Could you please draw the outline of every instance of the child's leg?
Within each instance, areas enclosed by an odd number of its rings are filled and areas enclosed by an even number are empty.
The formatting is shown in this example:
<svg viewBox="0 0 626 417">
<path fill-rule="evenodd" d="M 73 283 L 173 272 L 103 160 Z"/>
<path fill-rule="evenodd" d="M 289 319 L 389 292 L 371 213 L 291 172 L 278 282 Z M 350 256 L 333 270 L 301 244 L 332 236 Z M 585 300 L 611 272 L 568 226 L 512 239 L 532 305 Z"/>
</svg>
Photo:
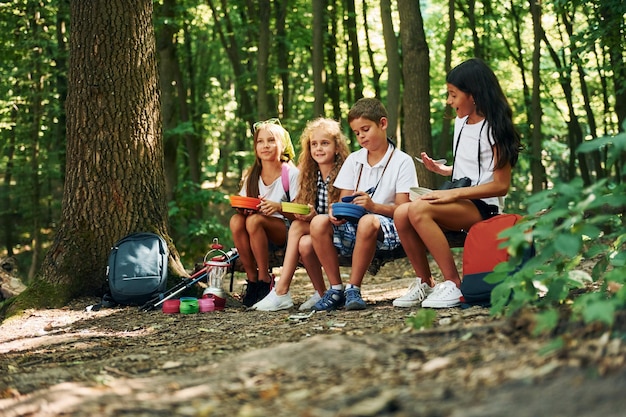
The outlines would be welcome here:
<svg viewBox="0 0 626 417">
<path fill-rule="evenodd" d="M 247 217 L 238 213 L 231 217 L 230 224 L 234 244 L 237 249 L 241 263 L 249 281 L 257 281 L 257 267 L 250 244 L 250 238 L 246 229 L 246 219 Z"/>
<path fill-rule="evenodd" d="M 460 277 L 448 242 L 443 231 L 442 227 L 448 230 L 468 230 L 475 223 L 483 219 L 475 206 L 470 200 L 461 200 L 448 204 L 431 204 L 422 200 L 417 200 L 409 205 L 408 212 L 408 218 L 411 225 L 429 251 L 440 268 L 445 280 L 449 280 L 460 286 Z"/>
<path fill-rule="evenodd" d="M 333 244 L 333 227 L 328 216 L 324 215 L 318 215 L 312 219 L 310 227 L 310 232 L 314 250 L 329 279 L 330 285 L 338 285 L 342 284 L 340 275 L 338 254 Z"/>
<path fill-rule="evenodd" d="M 316 292 L 321 296 L 326 292 L 326 288 L 320 262 L 313 248 L 312 240 L 310 235 L 305 235 L 300 238 L 299 247 L 300 256 L 313 286 Z"/>
<path fill-rule="evenodd" d="M 352 261 L 350 277 L 350 284 L 360 287 L 368 267 L 372 262 L 376 249 L 378 234 L 380 230 L 380 223 L 377 217 L 373 215 L 364 215 L 359 221 L 357 229 L 357 236 L 352 256 Z"/>
<path fill-rule="evenodd" d="M 294 220 L 289 229 L 286 250 L 281 273 L 280 279 L 275 287 L 277 295 L 285 295 L 289 290 L 290 284 L 297 267 L 300 256 L 299 249 L 299 243 L 302 236 L 309 233 L 309 222 Z"/>
<path fill-rule="evenodd" d="M 402 204 L 394 211 L 394 222 L 405 252 L 418 277 L 424 282 L 433 287 L 435 283 L 431 276 L 427 255 L 427 250 L 423 242 L 420 237 L 412 226 L 409 220 L 409 216 L 410 204 Z"/>
<path fill-rule="evenodd" d="M 248 217 L 246 223 L 246 229 L 250 237 L 250 246 L 258 268 L 258 281 L 270 282 L 271 280 L 269 273 L 269 260 L 268 249 L 270 240 L 276 245 L 281 246 L 286 243 L 287 229 L 283 219 L 275 217 L 266 216 L 258 214 L 255 214 Z"/>
</svg>

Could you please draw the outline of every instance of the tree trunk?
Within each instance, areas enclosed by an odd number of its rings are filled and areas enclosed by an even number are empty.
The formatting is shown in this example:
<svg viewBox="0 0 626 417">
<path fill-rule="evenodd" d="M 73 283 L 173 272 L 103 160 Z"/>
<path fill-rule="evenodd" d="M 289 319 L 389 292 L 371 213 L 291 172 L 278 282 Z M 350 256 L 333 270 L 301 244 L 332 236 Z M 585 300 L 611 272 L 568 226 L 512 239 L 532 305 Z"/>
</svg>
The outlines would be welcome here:
<svg viewBox="0 0 626 417">
<path fill-rule="evenodd" d="M 352 99 L 349 104 L 350 106 L 359 99 L 363 97 L 363 83 L 361 71 L 360 55 L 357 32 L 356 19 L 356 15 L 355 0 L 345 0 L 345 14 L 346 12 L 345 23 L 346 31 L 348 35 L 348 47 L 347 45 L 349 59 L 348 60 L 352 66 L 352 71 L 345 72 L 351 75 L 351 84 L 347 90 L 353 92 Z"/>
<path fill-rule="evenodd" d="M 454 40 L 457 26 L 455 15 L 455 1 L 452 0 L 448 2 L 448 11 L 449 27 L 446 35 L 445 44 L 445 50 L 444 65 L 445 73 L 448 74 L 452 67 L 452 53 L 454 44 Z M 452 155 L 452 137 L 453 133 L 452 126 L 452 120 L 455 120 L 451 117 L 443 117 L 441 136 L 438 144 L 434 144 L 433 149 L 436 149 L 434 156 L 436 158 L 442 158 L 449 154 Z M 446 105 L 446 113 L 454 114 L 454 111 L 450 107 Z"/>
<path fill-rule="evenodd" d="M 138 0 L 122 2 L 98 1 L 83 2 L 77 0 L 70 3 L 72 34 L 70 42 L 69 85 L 67 104 L 68 123 L 66 183 L 63 198 L 62 217 L 54 240 L 46 256 L 40 273 L 22 301 L 40 306 L 58 307 L 77 296 L 102 294 L 109 251 L 116 241 L 131 232 L 150 231 L 164 236 L 171 244 L 170 272 L 181 275 L 186 274 L 168 234 L 163 161 L 163 151 L 155 44 L 152 22 L 152 0 Z"/>
<path fill-rule="evenodd" d="M 422 17 L 419 3 L 412 0 L 398 0 L 398 6 L 400 17 L 400 28 L 403 57 L 402 65 L 405 90 L 403 97 L 404 122 L 403 126 L 405 151 L 411 155 L 419 155 L 423 150 L 432 156 L 432 139 L 430 117 L 429 70 L 429 52 L 424 30 Z M 422 185 L 428 187 L 435 187 L 434 174 L 427 170 L 422 166 L 417 166 L 417 173 Z"/>
<path fill-rule="evenodd" d="M 532 128 L 531 133 L 531 163 L 532 185 L 532 192 L 536 193 L 540 191 L 544 188 L 545 180 L 545 171 L 543 167 L 541 159 L 542 147 L 542 127 L 541 88 L 540 66 L 541 58 L 541 43 L 543 31 L 541 24 L 541 5 L 535 0 L 530 0 L 530 11 L 532 16 L 534 39 L 534 45 L 532 57 L 532 77 L 533 81 L 530 111 L 530 119 Z"/>
<path fill-rule="evenodd" d="M 398 142 L 401 146 L 402 140 L 398 126 L 401 126 L 400 117 L 400 110 L 401 72 L 401 68 L 398 41 L 394 27 L 391 12 L 391 0 L 381 0 L 380 5 L 384 40 L 387 60 L 387 67 L 388 75 L 387 88 L 386 107 L 388 111 L 389 117 L 388 135 L 398 138 Z"/>
<path fill-rule="evenodd" d="M 607 26 L 603 28 L 605 34 L 601 39 L 603 45 L 609 56 L 611 69 L 613 70 L 613 86 L 615 97 L 615 111 L 618 121 L 618 125 L 617 130 L 623 130 L 626 122 L 626 63 L 623 52 L 625 48 L 624 29 L 624 19 L 619 17 L 624 13 L 624 5 L 623 0 L 605 0 L 597 4 L 598 20 Z"/>
<path fill-rule="evenodd" d="M 258 0 L 259 22 L 259 37 L 257 59 L 257 110 L 259 119 L 264 120 L 274 115 L 274 111 L 270 109 L 268 88 L 269 90 L 269 63 L 270 41 L 270 0 Z"/>
<path fill-rule="evenodd" d="M 314 116 L 324 116 L 325 90 L 323 78 L 324 64 L 324 48 L 325 18 L 325 0 L 313 0 L 312 8 L 313 18 L 312 51 L 312 66 L 314 93 Z"/>
<path fill-rule="evenodd" d="M 337 4 L 337 0 L 329 0 L 327 24 L 330 29 L 330 36 L 326 37 L 325 47 L 326 51 L 326 85 L 325 90 L 328 98 L 332 104 L 332 117 L 336 120 L 341 120 L 343 115 L 341 104 L 341 96 L 339 76 L 337 68 L 338 33 Z"/>
<path fill-rule="evenodd" d="M 361 31 L 365 37 L 365 45 L 369 62 L 370 63 L 371 77 L 369 77 L 376 97 L 381 97 L 381 88 L 380 79 L 382 74 L 382 70 L 378 70 L 376 63 L 374 51 L 371 45 L 370 34 L 369 36 L 370 31 L 368 21 L 368 16 L 369 12 L 367 6 L 367 2 L 363 0 L 362 6 L 363 26 Z M 384 63 L 382 67 L 384 70 Z M 395 126 L 395 120 L 394 123 Z"/>
<path fill-rule="evenodd" d="M 164 162 L 166 193 L 166 197 L 168 201 L 174 200 L 174 190 L 178 181 L 178 175 L 177 150 L 180 142 L 179 135 L 167 133 L 180 124 L 176 94 L 176 86 L 174 82 L 177 64 L 174 40 L 176 28 L 174 23 L 176 0 L 165 0 L 161 9 L 161 14 L 165 23 L 161 25 L 157 35 L 157 48 L 159 55 L 159 73 L 161 96 L 161 103 L 164 137 Z"/>
<path fill-rule="evenodd" d="M 279 71 L 282 87 L 282 98 L 279 102 L 279 106 L 282 111 L 282 118 L 290 118 L 291 102 L 291 98 L 289 68 L 289 45 L 287 33 L 286 21 L 289 3 L 289 0 L 281 0 L 276 6 L 276 35 L 278 71 Z"/>
</svg>

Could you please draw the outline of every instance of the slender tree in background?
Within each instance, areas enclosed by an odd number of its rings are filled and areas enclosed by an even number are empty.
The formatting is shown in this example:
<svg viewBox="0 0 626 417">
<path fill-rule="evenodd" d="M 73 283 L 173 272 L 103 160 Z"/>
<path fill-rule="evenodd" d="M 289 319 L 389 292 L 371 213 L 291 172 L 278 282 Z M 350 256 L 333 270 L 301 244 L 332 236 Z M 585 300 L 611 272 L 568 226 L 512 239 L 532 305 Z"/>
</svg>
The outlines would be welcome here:
<svg viewBox="0 0 626 417">
<path fill-rule="evenodd" d="M 327 9 L 327 17 L 328 33 L 325 37 L 325 45 L 326 73 L 326 94 L 332 106 L 332 117 L 336 120 L 341 120 L 343 115 L 341 106 L 342 96 L 341 86 L 337 63 L 337 57 L 338 43 L 341 39 L 338 39 L 338 28 L 340 25 L 337 18 L 338 9 L 337 0 L 327 0 L 328 4 Z"/>
<path fill-rule="evenodd" d="M 175 81 L 179 78 L 175 75 L 179 71 L 176 52 L 175 34 L 177 30 L 175 16 L 176 0 L 164 0 L 160 11 L 164 22 L 157 33 L 157 49 L 159 56 L 159 63 L 162 117 L 164 133 L 176 128 L 180 120 L 180 116 L 178 112 L 179 107 L 176 93 L 177 85 Z M 174 197 L 174 190 L 178 181 L 178 171 L 177 150 L 180 141 L 178 135 L 165 133 L 164 142 L 166 196 L 170 202 Z"/>
<path fill-rule="evenodd" d="M 314 90 L 314 116 L 324 116 L 325 93 L 324 74 L 324 34 L 326 33 L 325 2 L 324 0 L 312 0 L 313 23 L 312 28 L 313 33 L 312 36 L 312 75 Z"/>
<path fill-rule="evenodd" d="M 289 0 L 276 1 L 276 50 L 278 69 L 282 87 L 281 96 L 282 98 L 279 102 L 283 117 L 290 118 L 291 102 L 291 86 L 289 72 L 289 43 L 287 37 L 287 29 L 286 24 L 287 14 L 289 10 Z"/>
<path fill-rule="evenodd" d="M 532 16 L 534 39 L 534 45 L 532 57 L 532 105 L 530 111 L 531 118 L 530 123 L 532 127 L 531 134 L 531 160 L 532 188 L 533 192 L 539 192 L 544 188 L 545 182 L 545 172 L 541 163 L 542 141 L 541 120 L 543 112 L 540 103 L 541 78 L 540 74 L 541 44 L 543 29 L 541 25 L 541 4 L 535 0 L 530 0 L 530 11 Z"/>
<path fill-rule="evenodd" d="M 254 16 L 254 11 L 258 11 L 258 19 L 254 19 L 258 25 L 258 50 L 256 59 L 257 89 L 257 97 L 256 97 L 258 116 L 260 120 L 265 120 L 271 116 L 275 116 L 273 109 L 270 104 L 269 89 L 269 72 L 270 40 L 270 0 L 258 0 L 257 8 L 249 11 L 249 16 Z"/>
<path fill-rule="evenodd" d="M 345 22 L 344 20 L 345 30 L 348 34 L 347 47 L 347 56 L 348 56 L 346 73 L 348 77 L 347 100 L 350 105 L 363 97 L 363 85 L 357 27 L 355 1 L 353 0 L 345 0 Z"/>
<path fill-rule="evenodd" d="M 455 15 L 455 0 L 449 0 L 448 5 L 447 13 L 448 19 L 448 27 L 445 38 L 444 65 L 444 69 L 446 74 L 452 69 L 452 55 L 457 25 Z M 435 157 L 443 157 L 451 152 L 452 134 L 452 117 L 443 117 L 441 134 L 438 143 L 434 144 Z M 453 113 L 450 108 L 446 105 L 446 114 L 450 113 L 451 116 Z"/>
<path fill-rule="evenodd" d="M 38 276 L 28 290 L 20 296 L 22 301 L 60 307 L 71 298 L 81 295 L 100 295 L 105 282 L 105 274 L 108 254 L 115 241 L 131 232 L 144 231 L 156 232 L 169 240 L 168 234 L 158 82 L 154 33 L 152 23 L 152 0 L 138 0 L 115 2 L 101 0 L 86 2 L 76 0 L 69 3 L 72 28 L 69 64 L 67 166 L 62 215 L 55 237 Z M 171 243 L 171 273 L 186 274 Z"/>
<path fill-rule="evenodd" d="M 419 3 L 412 0 L 398 0 L 398 8 L 400 16 L 400 30 L 403 55 L 402 68 L 404 82 L 403 105 L 404 121 L 403 126 L 404 150 L 411 155 L 419 155 L 423 150 L 432 156 L 432 139 L 430 117 L 430 101 L 429 72 L 430 64 L 428 47 L 423 26 L 423 21 Z M 427 170 L 422 166 L 417 166 L 418 176 L 423 186 L 434 187 L 434 174 Z"/>
<path fill-rule="evenodd" d="M 388 135 L 400 138 L 398 126 L 400 126 L 401 86 L 402 79 L 399 47 L 391 13 L 391 0 L 380 0 L 381 17 L 387 62 L 387 68 L 388 76 L 387 85 L 386 106 L 389 116 Z"/>
</svg>

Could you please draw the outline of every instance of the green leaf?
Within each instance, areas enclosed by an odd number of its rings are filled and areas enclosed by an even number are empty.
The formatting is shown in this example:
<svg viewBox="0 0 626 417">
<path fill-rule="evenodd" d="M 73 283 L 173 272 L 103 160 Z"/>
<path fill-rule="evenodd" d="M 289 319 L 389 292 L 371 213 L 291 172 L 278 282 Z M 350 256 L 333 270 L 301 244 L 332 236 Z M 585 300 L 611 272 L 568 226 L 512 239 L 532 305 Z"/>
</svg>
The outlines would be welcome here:
<svg viewBox="0 0 626 417">
<path fill-rule="evenodd" d="M 582 243 L 579 237 L 570 235 L 561 234 L 556 237 L 554 244 L 557 250 L 561 253 L 569 257 L 573 257 L 577 255 L 582 247 Z"/>
<path fill-rule="evenodd" d="M 415 329 L 420 330 L 432 327 L 437 315 L 436 311 L 432 309 L 420 309 L 413 315 L 409 316 L 406 320 L 407 325 L 408 325 Z"/>
<path fill-rule="evenodd" d="M 548 333 L 555 329 L 558 323 L 559 319 L 559 314 L 557 310 L 553 309 L 542 312 L 535 315 L 536 321 L 536 325 L 533 330 L 533 334 L 536 336 Z"/>
</svg>

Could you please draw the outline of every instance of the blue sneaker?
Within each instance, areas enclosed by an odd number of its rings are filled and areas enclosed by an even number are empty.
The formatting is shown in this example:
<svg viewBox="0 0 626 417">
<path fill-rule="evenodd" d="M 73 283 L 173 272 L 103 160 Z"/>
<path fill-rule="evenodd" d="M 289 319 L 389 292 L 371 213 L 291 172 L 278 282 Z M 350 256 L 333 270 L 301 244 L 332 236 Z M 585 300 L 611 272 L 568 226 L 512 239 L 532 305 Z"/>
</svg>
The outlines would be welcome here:
<svg viewBox="0 0 626 417">
<path fill-rule="evenodd" d="M 345 304 L 346 310 L 362 310 L 366 308 L 366 304 L 361 296 L 360 289 L 355 287 L 345 289 Z"/>
<path fill-rule="evenodd" d="M 320 311 L 329 311 L 337 309 L 342 307 L 344 302 L 344 296 L 343 291 L 337 290 L 331 288 L 325 292 L 322 298 L 313 306 L 313 310 Z"/>
</svg>

